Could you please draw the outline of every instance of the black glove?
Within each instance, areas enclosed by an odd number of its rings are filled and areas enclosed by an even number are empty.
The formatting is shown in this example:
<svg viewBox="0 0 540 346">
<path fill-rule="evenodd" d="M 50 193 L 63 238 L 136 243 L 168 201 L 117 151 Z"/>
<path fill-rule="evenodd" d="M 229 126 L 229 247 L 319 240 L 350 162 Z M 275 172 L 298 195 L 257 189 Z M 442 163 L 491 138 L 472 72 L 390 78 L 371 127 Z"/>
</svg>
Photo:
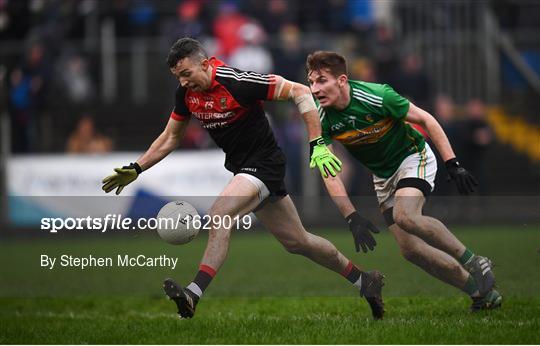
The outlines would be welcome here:
<svg viewBox="0 0 540 346">
<path fill-rule="evenodd" d="M 464 168 L 459 163 L 455 157 L 445 162 L 445 165 L 449 176 L 447 181 L 454 180 L 457 186 L 459 193 L 463 195 L 467 195 L 470 193 L 475 191 L 475 186 L 478 186 L 478 181 Z"/>
<path fill-rule="evenodd" d="M 350 231 L 352 232 L 354 239 L 356 250 L 359 253 L 361 245 L 363 252 L 367 252 L 367 249 L 373 250 L 376 245 L 376 241 L 371 234 L 370 231 L 374 233 L 380 233 L 379 229 L 371 222 L 361 216 L 355 211 L 353 213 L 346 217 L 346 221 L 348 222 Z"/>
</svg>

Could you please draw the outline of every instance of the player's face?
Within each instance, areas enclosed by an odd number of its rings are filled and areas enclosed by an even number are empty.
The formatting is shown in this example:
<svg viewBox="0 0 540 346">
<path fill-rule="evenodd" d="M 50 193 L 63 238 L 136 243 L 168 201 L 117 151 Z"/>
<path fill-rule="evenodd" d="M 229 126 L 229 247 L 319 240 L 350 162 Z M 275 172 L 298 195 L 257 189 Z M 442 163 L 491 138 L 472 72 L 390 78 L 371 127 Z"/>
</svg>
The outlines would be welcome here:
<svg viewBox="0 0 540 346">
<path fill-rule="evenodd" d="M 196 61 L 187 57 L 178 61 L 176 66 L 170 69 L 171 72 L 177 79 L 182 86 L 194 91 L 202 91 L 206 90 L 210 87 L 211 81 L 210 65 L 208 59 L 205 59 L 201 61 Z"/>
<path fill-rule="evenodd" d="M 330 107 L 339 102 L 341 95 L 341 90 L 343 82 L 341 78 L 337 78 L 326 70 L 313 70 L 308 72 L 308 80 L 312 94 L 318 99 L 321 106 L 324 107 Z"/>
</svg>

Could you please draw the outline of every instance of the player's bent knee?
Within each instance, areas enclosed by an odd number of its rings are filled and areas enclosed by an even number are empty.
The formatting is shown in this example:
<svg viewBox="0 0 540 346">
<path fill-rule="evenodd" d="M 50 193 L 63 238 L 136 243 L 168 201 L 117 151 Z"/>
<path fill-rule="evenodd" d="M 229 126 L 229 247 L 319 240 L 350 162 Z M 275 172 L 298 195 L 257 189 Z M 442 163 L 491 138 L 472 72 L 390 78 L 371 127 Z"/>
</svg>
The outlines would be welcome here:
<svg viewBox="0 0 540 346">
<path fill-rule="evenodd" d="M 393 220 L 399 227 L 406 231 L 410 233 L 415 233 L 414 231 L 416 230 L 417 226 L 416 218 L 408 213 L 404 211 L 397 210 L 394 208 Z"/>
</svg>

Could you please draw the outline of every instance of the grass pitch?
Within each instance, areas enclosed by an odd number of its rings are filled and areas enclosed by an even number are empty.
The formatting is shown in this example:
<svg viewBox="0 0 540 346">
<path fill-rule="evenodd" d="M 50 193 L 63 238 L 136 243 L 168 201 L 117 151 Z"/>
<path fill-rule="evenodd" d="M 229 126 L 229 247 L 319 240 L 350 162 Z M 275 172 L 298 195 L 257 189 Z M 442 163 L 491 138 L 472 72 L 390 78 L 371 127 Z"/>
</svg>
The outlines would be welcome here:
<svg viewBox="0 0 540 346">
<path fill-rule="evenodd" d="M 538 344 L 540 321 L 540 231 L 538 227 L 500 227 L 493 228 L 460 228 L 454 232 L 470 249 L 493 258 L 500 289 L 505 298 L 501 310 L 468 314 L 469 300 L 458 291 L 435 280 L 401 258 L 397 247 L 390 234 L 386 233 L 377 236 L 379 245 L 374 253 L 355 254 L 351 235 L 343 230 L 316 232 L 326 237 L 355 262 L 367 269 L 379 269 L 387 275 L 384 291 L 387 313 L 383 321 L 372 321 L 367 304 L 358 297 L 358 292 L 338 275 L 314 265 L 307 259 L 286 253 L 274 239 L 266 233 L 240 232 L 233 237 L 229 258 L 199 305 L 194 320 L 181 320 L 176 317 L 174 304 L 166 300 L 161 289 L 162 279 L 172 277 L 185 284 L 191 280 L 205 245 L 205 234 L 186 246 L 170 246 L 153 237 L 145 236 L 81 238 L 1 241 L 0 246 L 0 307 L 0 343 L 56 343 L 73 344 L 96 343 L 144 343 L 295 344 L 430 343 Z M 39 267 L 40 254 L 55 256 L 63 254 L 105 256 L 124 254 L 155 256 L 165 254 L 179 258 L 179 265 L 174 271 L 167 268 L 56 268 L 52 271 Z"/>
</svg>

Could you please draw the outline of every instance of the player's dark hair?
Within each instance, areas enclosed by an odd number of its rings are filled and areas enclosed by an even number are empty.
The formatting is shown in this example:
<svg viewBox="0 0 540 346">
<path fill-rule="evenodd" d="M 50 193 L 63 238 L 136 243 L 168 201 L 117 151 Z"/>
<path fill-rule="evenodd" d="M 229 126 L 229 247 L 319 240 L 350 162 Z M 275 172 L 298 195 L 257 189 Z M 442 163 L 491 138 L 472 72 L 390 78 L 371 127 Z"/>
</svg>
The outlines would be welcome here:
<svg viewBox="0 0 540 346">
<path fill-rule="evenodd" d="M 347 75 L 347 68 L 346 59 L 341 55 L 337 53 L 329 51 L 317 51 L 308 55 L 306 62 L 306 72 L 308 73 L 312 71 L 328 70 L 335 78 L 343 74 Z"/>
<path fill-rule="evenodd" d="M 172 46 L 167 57 L 167 63 L 170 68 L 172 68 L 181 60 L 187 57 L 189 57 L 197 61 L 200 61 L 204 59 L 208 58 L 208 56 L 201 44 L 196 40 L 188 37 L 184 37 L 176 41 Z"/>
</svg>

